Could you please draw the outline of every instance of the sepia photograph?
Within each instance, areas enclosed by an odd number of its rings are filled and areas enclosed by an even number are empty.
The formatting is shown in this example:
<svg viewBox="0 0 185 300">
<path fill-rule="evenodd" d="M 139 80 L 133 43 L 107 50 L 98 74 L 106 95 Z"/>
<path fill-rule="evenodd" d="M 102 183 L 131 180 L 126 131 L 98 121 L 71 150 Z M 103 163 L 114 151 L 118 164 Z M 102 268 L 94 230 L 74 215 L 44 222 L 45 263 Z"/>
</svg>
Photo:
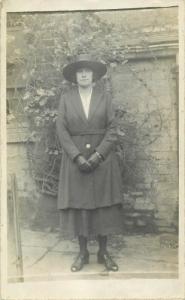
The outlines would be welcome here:
<svg viewBox="0 0 185 300">
<path fill-rule="evenodd" d="M 82 280 L 84 289 L 89 291 L 88 298 L 92 298 L 91 290 L 88 286 L 92 282 L 97 283 L 114 282 L 117 290 L 121 281 L 126 282 L 145 280 L 172 281 L 177 282 L 180 277 L 182 251 L 179 244 L 181 230 L 178 226 L 185 221 L 180 219 L 180 193 L 179 162 L 183 149 L 179 152 L 180 129 L 179 116 L 180 98 L 179 79 L 180 62 L 179 57 L 179 8 L 177 4 L 161 7 L 145 7 L 106 9 L 84 9 L 47 11 L 7 11 L 6 22 L 6 127 L 6 184 L 7 268 L 5 272 L 7 283 L 14 287 L 26 284 L 34 286 L 40 283 L 54 284 L 60 281 L 71 283 L 71 289 Z M 108 292 L 105 287 L 103 298 L 114 298 Z"/>
</svg>

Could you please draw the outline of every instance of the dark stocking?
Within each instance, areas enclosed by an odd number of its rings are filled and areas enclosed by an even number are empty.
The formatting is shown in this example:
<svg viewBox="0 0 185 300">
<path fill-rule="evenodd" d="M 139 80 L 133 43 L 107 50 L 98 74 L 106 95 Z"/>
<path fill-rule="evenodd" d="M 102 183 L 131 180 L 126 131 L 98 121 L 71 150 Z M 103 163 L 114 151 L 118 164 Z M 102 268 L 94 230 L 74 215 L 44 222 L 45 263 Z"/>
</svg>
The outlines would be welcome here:
<svg viewBox="0 0 185 300">
<path fill-rule="evenodd" d="M 107 236 L 105 235 L 98 235 L 99 250 L 100 253 L 103 254 L 107 252 Z"/>
<path fill-rule="evenodd" d="M 107 270 L 110 271 L 118 271 L 118 266 L 114 261 L 109 254 L 107 250 L 107 236 L 105 236 L 99 235 L 98 238 L 99 246 L 99 250 L 97 254 L 98 263 L 103 264 L 104 264 Z"/>
<path fill-rule="evenodd" d="M 78 237 L 79 242 L 80 252 L 82 254 L 86 254 L 87 250 L 87 238 L 81 235 L 79 236 Z"/>
<path fill-rule="evenodd" d="M 78 236 L 80 251 L 80 252 L 77 257 L 73 263 L 71 267 L 71 271 L 74 272 L 80 271 L 83 267 L 84 265 L 89 263 L 89 253 L 87 249 L 87 238 L 83 236 Z"/>
</svg>

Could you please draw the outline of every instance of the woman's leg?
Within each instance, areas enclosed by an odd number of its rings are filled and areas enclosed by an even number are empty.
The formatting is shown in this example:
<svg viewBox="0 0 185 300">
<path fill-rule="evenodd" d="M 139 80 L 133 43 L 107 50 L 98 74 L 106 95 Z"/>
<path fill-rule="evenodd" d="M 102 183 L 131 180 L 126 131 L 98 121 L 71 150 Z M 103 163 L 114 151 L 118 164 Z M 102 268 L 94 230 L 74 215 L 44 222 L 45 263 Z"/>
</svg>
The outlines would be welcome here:
<svg viewBox="0 0 185 300">
<path fill-rule="evenodd" d="M 99 250 L 97 255 L 98 263 L 104 264 L 107 270 L 112 271 L 118 271 L 118 266 L 114 261 L 109 254 L 107 250 L 107 236 L 103 235 L 98 235 Z"/>
<path fill-rule="evenodd" d="M 99 252 L 102 254 L 106 253 L 107 251 L 107 236 L 105 235 L 98 235 Z"/>
<path fill-rule="evenodd" d="M 83 256 L 84 255 L 86 254 L 88 250 L 87 249 L 87 238 L 81 235 L 79 236 L 78 237 L 80 252 Z"/>
<path fill-rule="evenodd" d="M 71 267 L 71 271 L 74 272 L 80 271 L 83 268 L 84 264 L 88 264 L 89 262 L 89 253 L 87 249 L 87 238 L 81 235 L 79 236 L 78 237 L 80 251 L 78 255 L 73 263 Z"/>
</svg>

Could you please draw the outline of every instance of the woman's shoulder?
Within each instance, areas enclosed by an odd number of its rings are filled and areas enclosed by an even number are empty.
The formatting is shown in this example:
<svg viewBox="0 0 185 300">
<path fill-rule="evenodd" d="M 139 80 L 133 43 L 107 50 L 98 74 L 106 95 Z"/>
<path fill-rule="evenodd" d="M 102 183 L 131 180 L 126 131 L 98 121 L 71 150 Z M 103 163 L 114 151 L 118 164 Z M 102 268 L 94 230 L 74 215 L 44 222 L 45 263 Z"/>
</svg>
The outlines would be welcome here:
<svg viewBox="0 0 185 300">
<path fill-rule="evenodd" d="M 73 96 L 77 92 L 77 88 L 76 86 L 72 86 L 70 87 L 64 88 L 66 89 L 62 91 L 60 95 L 60 98 L 63 99 L 68 99 L 68 98 Z"/>
<path fill-rule="evenodd" d="M 112 93 L 110 89 L 108 89 L 106 85 L 98 85 L 97 88 L 98 93 L 102 94 L 101 95 L 105 100 L 105 101 L 109 103 L 110 102 L 112 102 Z"/>
</svg>

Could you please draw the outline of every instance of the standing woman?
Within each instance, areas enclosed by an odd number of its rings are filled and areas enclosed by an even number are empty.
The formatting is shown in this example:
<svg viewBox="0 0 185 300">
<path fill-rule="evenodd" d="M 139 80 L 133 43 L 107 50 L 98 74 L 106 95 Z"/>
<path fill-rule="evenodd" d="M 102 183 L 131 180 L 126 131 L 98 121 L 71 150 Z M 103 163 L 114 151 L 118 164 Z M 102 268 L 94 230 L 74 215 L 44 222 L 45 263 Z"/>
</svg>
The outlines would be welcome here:
<svg viewBox="0 0 185 300">
<path fill-rule="evenodd" d="M 121 190 L 121 175 L 118 162 L 118 158 L 115 152 L 115 142 L 111 137 L 111 123 L 113 119 L 113 114 L 111 98 L 102 87 L 98 87 L 96 83 L 100 78 L 106 74 L 107 69 L 104 63 L 92 59 L 89 55 L 81 54 L 74 61 L 63 68 L 63 76 L 69 81 L 76 84 L 71 86 L 71 88 L 66 94 L 61 96 L 57 121 L 57 130 L 60 142 L 63 149 L 63 154 L 60 172 L 58 196 L 58 208 L 60 212 L 61 230 L 69 237 L 78 237 L 79 245 L 79 253 L 71 267 L 71 271 L 75 272 L 81 270 L 85 264 L 89 263 L 89 253 L 87 247 L 87 242 L 89 238 L 96 237 L 98 241 L 99 247 L 97 254 L 97 259 L 98 263 L 104 264 L 107 270 L 114 271 L 118 271 L 118 266 L 111 257 L 107 249 L 107 236 L 109 235 L 121 233 L 122 229 L 121 214 L 122 193 Z"/>
</svg>

